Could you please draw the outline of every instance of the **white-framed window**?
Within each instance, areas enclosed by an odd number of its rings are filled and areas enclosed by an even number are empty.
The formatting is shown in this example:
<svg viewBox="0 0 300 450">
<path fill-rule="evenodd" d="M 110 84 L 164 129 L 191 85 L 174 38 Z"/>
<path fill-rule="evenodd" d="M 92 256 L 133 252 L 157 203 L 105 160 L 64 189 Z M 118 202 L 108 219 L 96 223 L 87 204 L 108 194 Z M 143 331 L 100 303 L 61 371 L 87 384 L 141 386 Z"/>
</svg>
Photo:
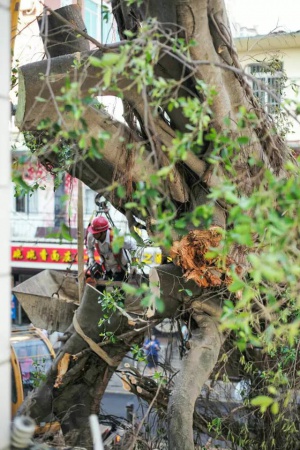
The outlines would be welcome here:
<svg viewBox="0 0 300 450">
<path fill-rule="evenodd" d="M 110 3 L 103 0 L 84 0 L 84 19 L 87 29 L 88 34 L 96 39 L 100 42 L 104 44 L 111 43 L 113 40 L 113 18 L 110 7 Z"/>
<path fill-rule="evenodd" d="M 283 64 L 279 61 L 268 63 L 256 63 L 248 65 L 246 71 L 260 81 L 256 83 L 254 80 L 251 80 L 252 89 L 255 96 L 256 96 L 260 103 L 266 110 L 269 114 L 276 114 L 280 105 L 283 86 L 284 85 L 283 70 Z M 264 90 L 265 85 L 268 91 Z"/>
</svg>

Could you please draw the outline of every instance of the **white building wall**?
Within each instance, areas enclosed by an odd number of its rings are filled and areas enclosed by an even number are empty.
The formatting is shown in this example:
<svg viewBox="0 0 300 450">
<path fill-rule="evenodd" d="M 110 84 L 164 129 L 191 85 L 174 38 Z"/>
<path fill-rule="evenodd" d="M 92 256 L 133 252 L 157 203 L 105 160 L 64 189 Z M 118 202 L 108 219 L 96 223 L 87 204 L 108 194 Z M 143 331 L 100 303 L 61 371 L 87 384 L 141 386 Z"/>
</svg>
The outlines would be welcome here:
<svg viewBox="0 0 300 450">
<path fill-rule="evenodd" d="M 0 153 L 0 165 L 1 169 L 0 176 L 0 224 L 1 228 L 0 251 L 0 290 L 1 294 L 0 307 L 0 384 L 1 388 L 0 403 L 0 450 L 8 449 L 10 438 L 11 388 L 10 379 L 11 375 L 10 362 L 10 299 L 11 294 L 10 289 L 10 223 L 9 219 L 10 205 L 10 194 L 11 190 L 10 181 L 11 177 L 10 164 L 9 129 L 10 108 L 9 99 L 10 77 L 10 12 L 9 8 L 10 4 L 8 0 L 0 0 L 0 38 L 1 60 L 0 95 L 0 134 L 1 138 Z"/>
<path fill-rule="evenodd" d="M 23 65 L 32 62 L 41 60 L 44 55 L 44 50 L 42 40 L 39 34 L 39 29 L 37 21 L 35 19 L 43 10 L 43 4 L 37 0 L 21 0 L 20 5 L 18 21 L 18 33 L 15 40 L 14 57 L 14 61 L 17 61 L 17 65 Z"/>
</svg>

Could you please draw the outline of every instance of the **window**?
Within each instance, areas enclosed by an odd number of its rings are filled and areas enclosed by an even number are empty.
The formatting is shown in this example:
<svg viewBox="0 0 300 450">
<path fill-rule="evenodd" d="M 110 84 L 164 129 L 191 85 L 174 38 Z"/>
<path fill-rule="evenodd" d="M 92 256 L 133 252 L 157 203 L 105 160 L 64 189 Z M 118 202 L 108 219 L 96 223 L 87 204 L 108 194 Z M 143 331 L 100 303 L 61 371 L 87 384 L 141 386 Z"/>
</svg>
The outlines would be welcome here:
<svg viewBox="0 0 300 450">
<path fill-rule="evenodd" d="M 38 193 L 37 191 L 33 191 L 32 193 L 21 196 L 15 197 L 15 211 L 17 212 L 30 214 L 28 213 L 37 213 L 38 211 Z"/>
<path fill-rule="evenodd" d="M 261 63 L 251 64 L 247 67 L 247 71 L 253 76 L 259 80 L 259 83 L 254 82 L 256 81 L 251 80 L 253 92 L 259 101 L 261 105 L 265 107 L 266 111 L 271 114 L 275 114 L 277 112 L 280 105 L 281 95 L 284 83 L 283 66 L 281 62 L 277 60 L 275 60 L 270 63 Z M 271 93 L 265 91 L 261 83 L 266 86 Z M 270 94 L 272 93 L 278 98 L 275 98 Z"/>
<path fill-rule="evenodd" d="M 15 202 L 15 208 L 17 212 L 26 212 L 26 200 L 28 199 L 24 198 L 28 196 L 23 196 L 21 197 L 16 197 Z"/>
<path fill-rule="evenodd" d="M 113 38 L 113 33 L 112 22 L 113 18 L 108 6 L 103 0 L 85 0 L 84 5 L 84 12 L 85 22 L 87 29 L 88 34 L 95 38 L 100 42 L 105 44 L 112 42 Z"/>
<path fill-rule="evenodd" d="M 90 215 L 91 215 L 96 208 L 95 201 L 96 192 L 88 188 L 86 188 L 85 191 L 85 196 L 84 200 L 85 208 L 84 207 L 85 214 Z"/>
</svg>

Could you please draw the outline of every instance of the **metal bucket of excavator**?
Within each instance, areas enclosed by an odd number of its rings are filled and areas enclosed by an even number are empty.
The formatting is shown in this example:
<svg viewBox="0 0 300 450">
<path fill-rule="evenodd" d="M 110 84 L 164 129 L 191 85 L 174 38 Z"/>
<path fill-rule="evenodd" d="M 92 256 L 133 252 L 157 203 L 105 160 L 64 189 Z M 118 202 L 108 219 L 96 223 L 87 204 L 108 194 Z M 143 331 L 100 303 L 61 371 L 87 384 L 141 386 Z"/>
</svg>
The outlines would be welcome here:
<svg viewBox="0 0 300 450">
<path fill-rule="evenodd" d="M 50 333 L 55 331 L 64 332 L 71 325 L 75 310 L 79 307 L 78 294 L 78 284 L 76 275 L 60 271 L 50 270 L 45 270 L 30 278 L 13 288 L 13 292 L 25 311 L 29 319 L 35 327 L 45 329 Z M 101 300 L 101 287 L 108 292 L 112 292 L 116 289 L 121 289 L 123 282 L 97 280 L 98 291 L 93 287 L 88 284 L 85 285 L 84 296 L 93 302 Z M 133 295 L 128 295 L 124 297 L 125 309 L 131 313 L 135 314 L 139 314 L 143 313 L 140 302 L 140 298 Z M 128 283 L 136 287 L 139 286 L 140 280 L 135 277 L 128 280 Z"/>
<path fill-rule="evenodd" d="M 77 280 L 74 275 L 65 272 L 52 270 L 44 270 L 13 288 L 14 293 L 34 326 L 40 328 L 45 329 L 50 333 L 55 331 L 64 332 L 72 323 L 74 312 L 78 307 L 78 285 Z"/>
</svg>

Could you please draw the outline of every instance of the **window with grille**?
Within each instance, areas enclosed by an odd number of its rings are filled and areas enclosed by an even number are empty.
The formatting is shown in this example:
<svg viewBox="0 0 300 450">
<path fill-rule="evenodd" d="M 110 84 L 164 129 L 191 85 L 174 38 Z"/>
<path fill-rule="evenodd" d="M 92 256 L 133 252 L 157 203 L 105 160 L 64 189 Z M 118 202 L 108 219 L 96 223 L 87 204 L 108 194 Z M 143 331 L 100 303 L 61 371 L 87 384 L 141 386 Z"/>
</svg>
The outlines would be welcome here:
<svg viewBox="0 0 300 450">
<path fill-rule="evenodd" d="M 281 62 L 277 61 L 269 64 L 267 63 L 258 63 L 247 65 L 247 72 L 259 80 L 256 82 L 251 80 L 252 87 L 254 95 L 256 96 L 262 106 L 271 114 L 277 114 L 280 104 L 283 85 L 283 66 Z M 264 85 L 268 89 L 264 90 Z"/>
</svg>

